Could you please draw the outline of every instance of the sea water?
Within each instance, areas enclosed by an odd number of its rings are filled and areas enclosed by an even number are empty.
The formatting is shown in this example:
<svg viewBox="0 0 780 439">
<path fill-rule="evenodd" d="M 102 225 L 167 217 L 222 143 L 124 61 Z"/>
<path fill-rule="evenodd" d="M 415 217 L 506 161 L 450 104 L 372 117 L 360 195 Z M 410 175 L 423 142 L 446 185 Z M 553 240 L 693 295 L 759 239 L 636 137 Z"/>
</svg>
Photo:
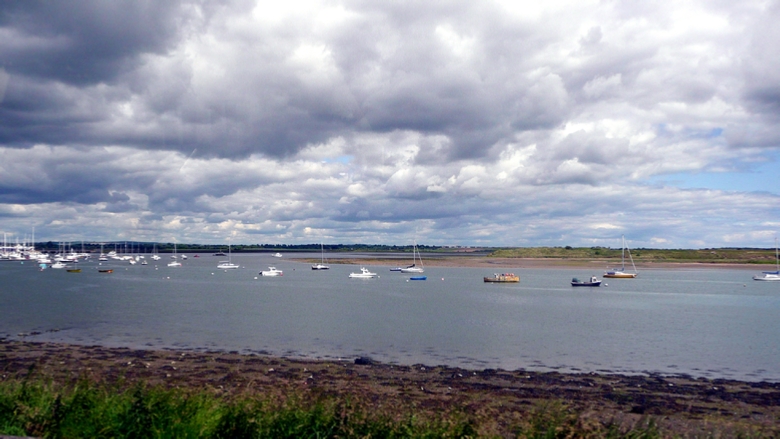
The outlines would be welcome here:
<svg viewBox="0 0 780 439">
<path fill-rule="evenodd" d="M 373 279 L 349 279 L 350 272 L 359 272 L 359 266 L 332 264 L 330 270 L 313 271 L 308 264 L 262 254 L 233 254 L 232 260 L 243 267 L 229 271 L 215 268 L 222 257 L 190 254 L 182 267 L 167 267 L 168 257 L 143 265 L 117 261 L 80 263 L 81 274 L 52 269 L 40 271 L 33 262 L 0 262 L 0 338 L 130 347 L 233 351 L 318 359 L 349 359 L 361 356 L 396 364 L 448 365 L 476 369 L 490 368 L 572 372 L 677 374 L 698 377 L 780 381 L 780 283 L 752 281 L 753 272 L 739 269 L 643 270 L 636 279 L 606 279 L 601 288 L 570 287 L 571 277 L 601 276 L 603 267 L 588 269 L 500 269 L 425 267 L 426 281 L 409 281 L 411 276 L 391 271 L 385 266 L 366 266 L 380 276 Z M 488 284 L 482 280 L 496 271 L 512 271 L 522 279 L 518 284 Z M 285 273 L 279 277 L 261 277 L 258 272 L 274 265 Z M 100 273 L 97 268 L 114 268 L 114 273 Z M 320 253 L 296 256 L 320 258 Z"/>
</svg>

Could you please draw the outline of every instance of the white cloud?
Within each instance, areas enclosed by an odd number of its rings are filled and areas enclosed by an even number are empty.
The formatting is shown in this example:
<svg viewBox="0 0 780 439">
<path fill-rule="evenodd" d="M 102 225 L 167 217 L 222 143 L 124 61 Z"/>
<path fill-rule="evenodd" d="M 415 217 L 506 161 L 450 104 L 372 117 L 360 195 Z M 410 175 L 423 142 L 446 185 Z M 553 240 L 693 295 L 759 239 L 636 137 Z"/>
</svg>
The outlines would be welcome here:
<svg viewBox="0 0 780 439">
<path fill-rule="evenodd" d="M 390 4 L 310 2 L 185 3 L 160 6 L 149 14 L 108 12 L 105 26 L 93 26 L 89 3 L 69 8 L 69 15 L 50 20 L 19 4 L 28 21 L 0 22 L 0 56 L 11 61 L 0 70 L 0 214 L 5 228 L 22 234 L 34 224 L 38 235 L 58 239 L 176 239 L 180 242 L 248 241 L 307 242 L 323 235 L 334 241 L 398 243 L 418 229 L 421 241 L 445 244 L 531 245 L 611 245 L 619 232 L 643 246 L 763 245 L 777 227 L 778 191 L 770 186 L 765 193 L 677 188 L 660 184 L 665 176 L 746 172 L 780 157 L 778 62 L 765 55 L 777 47 L 778 5 L 757 0 L 724 5 L 690 0 L 669 5 L 558 1 L 512 2 Z M 37 23 L 53 32 L 33 32 L 25 23 Z M 79 22 L 90 39 L 69 31 Z M 100 40 L 107 50 L 102 52 L 91 42 Z"/>
</svg>

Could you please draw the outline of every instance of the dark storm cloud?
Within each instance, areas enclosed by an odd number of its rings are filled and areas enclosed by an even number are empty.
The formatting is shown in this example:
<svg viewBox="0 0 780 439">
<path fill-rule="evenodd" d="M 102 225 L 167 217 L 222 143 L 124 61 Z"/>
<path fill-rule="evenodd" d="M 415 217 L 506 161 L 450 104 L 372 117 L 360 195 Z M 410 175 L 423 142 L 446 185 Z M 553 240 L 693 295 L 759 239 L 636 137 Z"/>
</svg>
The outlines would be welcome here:
<svg viewBox="0 0 780 439">
<path fill-rule="evenodd" d="M 12 0 L 4 1 L 0 11 L 0 27 L 5 35 L 4 42 L 0 44 L 0 57 L 6 70 L 13 75 L 20 75 L 46 81 L 57 81 L 69 84 L 84 85 L 112 81 L 124 71 L 131 70 L 137 65 L 139 55 L 145 53 L 161 53 L 167 50 L 176 34 L 177 24 L 182 18 L 179 1 L 116 1 L 82 0 L 66 2 Z"/>
<path fill-rule="evenodd" d="M 388 132 L 407 130 L 448 136 L 450 142 L 439 158 L 458 159 L 483 157 L 489 148 L 519 130 L 552 128 L 565 118 L 568 95 L 557 75 L 527 76 L 523 53 L 543 50 L 553 39 L 540 37 L 543 27 L 518 26 L 508 20 L 496 19 L 495 7 L 478 8 L 464 4 L 420 4 L 413 8 L 396 5 L 359 5 L 355 10 L 357 17 L 327 31 L 314 31 L 307 26 L 315 17 L 288 16 L 280 25 L 290 30 L 281 33 L 276 26 L 262 24 L 239 31 L 227 24 L 251 12 L 250 8 L 220 8 L 210 4 L 77 2 L 69 3 L 16 2 L 3 9 L 0 27 L 9 38 L 0 47 L 10 81 L 5 100 L 0 107 L 0 141 L 9 145 L 52 144 L 122 144 L 148 149 L 198 150 L 202 156 L 243 158 L 255 152 L 285 158 L 308 146 L 348 132 Z M 207 38 L 182 39 L 195 29 L 211 36 Z M 198 55 L 184 53 L 196 49 Z"/>
</svg>

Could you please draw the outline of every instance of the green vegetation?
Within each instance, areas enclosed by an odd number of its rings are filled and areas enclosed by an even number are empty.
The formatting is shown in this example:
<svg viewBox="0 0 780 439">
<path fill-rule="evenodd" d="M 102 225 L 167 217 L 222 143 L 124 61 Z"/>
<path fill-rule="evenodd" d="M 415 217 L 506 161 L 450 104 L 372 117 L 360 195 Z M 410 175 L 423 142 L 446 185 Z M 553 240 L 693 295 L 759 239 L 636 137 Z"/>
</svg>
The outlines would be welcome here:
<svg viewBox="0 0 780 439">
<path fill-rule="evenodd" d="M 656 249 L 638 248 L 629 250 L 635 262 L 679 262 L 765 264 L 775 264 L 775 249 L 739 248 L 686 249 Z M 548 258 L 615 261 L 621 258 L 621 249 L 605 247 L 562 247 L 458 248 L 422 245 L 418 244 L 419 251 L 426 253 L 448 253 L 457 252 L 465 256 L 486 256 L 508 258 Z M 290 245 L 284 244 L 232 244 L 231 252 L 240 253 L 283 252 L 287 253 L 306 252 L 320 252 L 320 243 Z M 324 251 L 332 253 L 362 252 L 367 253 L 404 252 L 412 253 L 413 246 L 350 244 L 324 244 Z M 140 253 L 151 253 L 155 245 L 160 253 L 173 253 L 174 243 L 128 242 L 104 243 L 104 251 L 116 249 L 120 251 L 130 249 Z M 186 244 L 181 243 L 176 245 L 179 252 L 200 253 L 208 254 L 219 251 L 227 252 L 227 245 Z M 36 243 L 36 249 L 53 252 L 59 248 L 59 243 L 49 241 L 45 243 Z M 88 252 L 100 252 L 100 244 L 84 242 L 83 247 Z M 80 243 L 73 248 L 81 248 Z"/>
<path fill-rule="evenodd" d="M 651 249 L 639 248 L 630 250 L 631 256 L 635 262 L 674 262 L 729 263 L 762 264 L 775 264 L 775 249 L 758 249 L 728 248 L 689 250 L 683 249 Z M 601 247 L 575 248 L 567 246 L 561 247 L 506 248 L 496 250 L 489 256 L 507 258 L 551 258 L 619 261 L 621 257 L 621 249 Z"/>
<path fill-rule="evenodd" d="M 178 438 L 298 438 L 302 437 L 321 438 L 438 438 L 495 437 L 501 434 L 479 432 L 479 423 L 462 412 L 418 415 L 411 411 L 407 414 L 385 413 L 334 397 L 321 397 L 317 402 L 303 402 L 302 398 L 270 399 L 265 400 L 249 396 L 223 397 L 211 390 L 174 389 L 137 384 L 128 386 L 97 384 L 83 380 L 67 386 L 31 379 L 0 381 L 0 434 L 9 435 L 63 438 L 67 437 L 114 438 L 165 437 Z M 530 410 L 527 417 L 511 430 L 517 437 L 534 438 L 592 437 L 661 437 L 653 423 L 646 420 L 626 431 L 614 424 L 595 422 L 561 403 L 549 403 Z"/>
</svg>

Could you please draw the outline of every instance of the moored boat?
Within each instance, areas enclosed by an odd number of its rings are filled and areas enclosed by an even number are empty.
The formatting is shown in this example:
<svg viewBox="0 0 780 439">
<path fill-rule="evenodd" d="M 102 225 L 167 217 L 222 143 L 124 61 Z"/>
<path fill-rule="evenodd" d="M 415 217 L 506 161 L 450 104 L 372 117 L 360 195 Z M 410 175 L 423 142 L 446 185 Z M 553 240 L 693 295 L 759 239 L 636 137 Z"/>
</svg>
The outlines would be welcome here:
<svg viewBox="0 0 780 439">
<path fill-rule="evenodd" d="M 776 271 L 766 271 L 759 275 L 753 276 L 753 280 L 760 281 L 780 281 L 780 253 L 778 253 L 778 241 L 775 237 L 776 255 Z"/>
<path fill-rule="evenodd" d="M 101 273 L 113 273 L 113 269 L 99 269 L 98 272 Z"/>
<path fill-rule="evenodd" d="M 484 282 L 501 283 L 519 282 L 520 280 L 519 276 L 518 276 L 513 273 L 504 273 L 500 274 L 496 272 L 493 277 L 484 277 Z"/>
<path fill-rule="evenodd" d="M 324 258 L 324 244 L 321 243 L 321 262 L 319 263 L 313 264 L 311 267 L 312 270 L 328 270 L 330 267 L 326 263 L 326 262 Z"/>
<path fill-rule="evenodd" d="M 402 273 L 424 273 L 424 266 L 415 241 L 413 247 L 413 261 L 412 265 L 406 267 L 399 270 Z M 417 266 L 417 260 L 419 259 L 420 266 Z"/>
<path fill-rule="evenodd" d="M 240 265 L 236 264 L 232 264 L 232 255 L 230 243 L 229 244 L 228 260 L 226 261 L 220 261 L 220 262 L 217 267 L 219 269 L 238 269 Z"/>
<path fill-rule="evenodd" d="M 413 276 L 408 280 L 417 281 L 422 281 L 427 280 L 427 276 Z"/>
<path fill-rule="evenodd" d="M 603 277 L 608 278 L 636 278 L 638 274 L 632 258 L 630 253 L 630 249 L 626 246 L 624 235 L 622 238 L 621 269 L 615 269 L 609 270 L 604 273 Z M 627 251 L 634 271 L 633 273 L 629 273 L 625 271 L 625 255 Z"/>
<path fill-rule="evenodd" d="M 276 269 L 276 267 L 270 266 L 269 265 L 268 270 L 262 271 L 260 272 L 261 276 L 282 276 L 284 271 Z"/>
<path fill-rule="evenodd" d="M 572 279 L 571 284 L 573 286 L 597 287 L 601 285 L 602 281 L 597 279 L 595 276 L 591 276 L 589 280 L 585 281 L 582 281 L 577 278 L 576 277 Z"/>
<path fill-rule="evenodd" d="M 377 277 L 377 273 L 371 272 L 366 268 L 361 266 L 361 272 L 359 273 L 350 273 L 349 278 L 372 278 Z"/>
</svg>

